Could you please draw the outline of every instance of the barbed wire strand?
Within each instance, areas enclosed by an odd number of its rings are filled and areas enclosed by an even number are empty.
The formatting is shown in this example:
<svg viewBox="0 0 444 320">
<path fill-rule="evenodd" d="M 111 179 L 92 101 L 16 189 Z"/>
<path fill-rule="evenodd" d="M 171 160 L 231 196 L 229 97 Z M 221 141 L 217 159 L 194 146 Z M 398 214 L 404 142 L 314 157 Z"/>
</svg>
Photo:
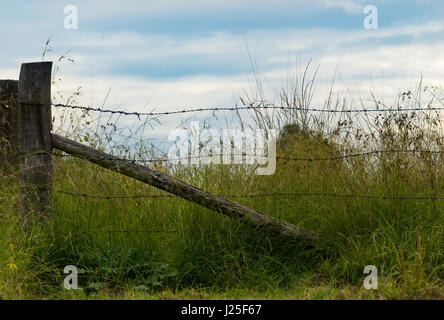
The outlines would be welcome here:
<svg viewBox="0 0 444 320">
<path fill-rule="evenodd" d="M 37 236 L 41 237 L 44 236 L 52 236 L 57 233 L 61 233 L 69 235 L 88 235 L 92 233 L 176 233 L 180 231 L 176 230 L 160 230 L 150 229 L 128 230 L 116 230 L 110 229 L 106 230 L 92 229 L 88 229 L 81 231 L 76 231 L 64 229 L 56 229 L 51 232 L 41 233 L 33 237 Z M 216 230 L 210 229 L 212 230 L 201 230 L 202 232 L 207 233 L 219 233 L 234 232 L 242 234 L 246 234 L 248 232 L 240 232 L 232 230 L 226 230 L 224 229 L 220 230 Z"/>
<path fill-rule="evenodd" d="M 223 156 L 238 156 L 253 157 L 274 158 L 277 160 L 300 161 L 321 161 L 338 160 L 350 158 L 363 157 L 371 155 L 381 154 L 396 153 L 413 153 L 436 154 L 444 154 L 444 151 L 426 150 L 413 150 L 415 149 L 407 150 L 394 149 L 392 150 L 376 150 L 357 153 L 353 153 L 345 155 L 329 157 L 300 158 L 294 157 L 284 157 L 280 156 L 272 157 L 268 155 L 258 154 L 227 154 L 205 155 L 192 156 L 179 158 L 169 159 L 128 159 L 115 157 L 109 158 L 98 157 L 97 160 L 106 160 L 125 161 L 134 163 L 139 162 L 151 163 L 162 162 L 179 162 L 185 160 L 200 158 L 215 158 Z M 63 158 L 75 158 L 84 159 L 86 158 L 78 155 L 51 153 L 55 156 Z"/>
<path fill-rule="evenodd" d="M 380 108 L 358 109 L 343 109 L 339 110 L 335 109 L 329 109 L 309 108 L 291 107 L 268 105 L 234 107 L 213 107 L 189 109 L 185 109 L 173 111 L 159 112 L 132 112 L 120 110 L 114 110 L 82 106 L 61 104 L 52 104 L 52 106 L 59 108 L 68 108 L 96 112 L 116 114 L 128 116 L 136 116 L 139 118 L 147 116 L 159 116 L 180 114 L 211 111 L 213 112 L 220 111 L 234 111 L 249 110 L 262 109 L 296 111 L 330 113 L 354 113 L 381 112 L 379 113 L 388 112 L 401 112 L 424 111 L 440 111 L 444 110 L 444 107 L 412 108 Z"/>
<path fill-rule="evenodd" d="M 306 196 L 322 196 L 331 197 L 354 198 L 374 199 L 385 200 L 444 200 L 444 196 L 390 196 L 368 195 L 347 194 L 333 193 L 260 193 L 258 194 L 221 194 L 215 196 L 230 198 L 243 198 L 266 197 L 280 197 L 299 196 L 297 197 Z M 149 198 L 181 198 L 176 195 L 136 195 L 120 196 L 98 195 L 93 195 L 82 193 L 71 192 L 63 190 L 54 190 L 55 192 L 75 197 L 102 199 L 112 200 L 113 199 L 126 199 Z"/>
</svg>

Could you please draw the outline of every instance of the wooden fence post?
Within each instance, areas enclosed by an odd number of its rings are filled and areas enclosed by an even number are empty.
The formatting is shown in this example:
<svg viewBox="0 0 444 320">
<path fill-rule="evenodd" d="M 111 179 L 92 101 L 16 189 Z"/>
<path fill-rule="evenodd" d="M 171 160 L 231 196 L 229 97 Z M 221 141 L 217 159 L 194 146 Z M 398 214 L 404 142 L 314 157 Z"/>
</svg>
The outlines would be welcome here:
<svg viewBox="0 0 444 320">
<path fill-rule="evenodd" d="M 35 220 L 42 222 L 53 216 L 53 167 L 51 137 L 52 122 L 51 111 L 51 80 L 52 62 L 42 62 L 38 63 L 22 63 L 18 88 L 18 122 L 19 162 L 19 175 L 22 186 L 21 203 L 23 225 L 26 230 Z"/>
<path fill-rule="evenodd" d="M 18 84 L 18 80 L 0 80 L 0 145 L 0 159 L 2 163 L 14 163 L 16 159 L 17 147 L 17 106 L 16 102 L 17 98 Z"/>
</svg>

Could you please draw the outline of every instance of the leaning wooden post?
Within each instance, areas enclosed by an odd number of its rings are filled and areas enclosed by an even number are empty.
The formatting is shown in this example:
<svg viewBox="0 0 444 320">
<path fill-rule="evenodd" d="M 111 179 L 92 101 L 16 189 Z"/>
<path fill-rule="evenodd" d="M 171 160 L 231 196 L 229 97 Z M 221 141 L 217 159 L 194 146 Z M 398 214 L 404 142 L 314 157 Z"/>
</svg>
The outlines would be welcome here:
<svg viewBox="0 0 444 320">
<path fill-rule="evenodd" d="M 136 164 L 129 160 L 123 160 L 61 136 L 52 133 L 52 141 L 54 148 L 61 150 L 70 154 L 84 158 L 95 164 L 143 182 L 198 204 L 209 209 L 239 220 L 272 234 L 277 235 L 290 241 L 296 241 L 308 247 L 312 247 L 316 246 L 319 240 L 319 236 L 311 231 L 267 215 L 220 196 L 214 195 L 183 182 L 162 172 L 156 171 L 144 166 Z"/>
<path fill-rule="evenodd" d="M 3 152 L 0 160 L 10 164 L 15 162 L 17 150 L 17 105 L 16 103 L 18 87 L 18 80 L 0 80 L 0 134 L 1 152 Z"/>
<path fill-rule="evenodd" d="M 19 153 L 19 176 L 22 184 L 21 205 L 23 224 L 26 230 L 35 220 L 42 222 L 53 215 L 53 167 L 51 139 L 52 120 L 51 113 L 51 80 L 52 62 L 41 62 L 39 63 L 28 63 L 22 64 L 19 81 L 18 94 L 18 131 Z"/>
</svg>

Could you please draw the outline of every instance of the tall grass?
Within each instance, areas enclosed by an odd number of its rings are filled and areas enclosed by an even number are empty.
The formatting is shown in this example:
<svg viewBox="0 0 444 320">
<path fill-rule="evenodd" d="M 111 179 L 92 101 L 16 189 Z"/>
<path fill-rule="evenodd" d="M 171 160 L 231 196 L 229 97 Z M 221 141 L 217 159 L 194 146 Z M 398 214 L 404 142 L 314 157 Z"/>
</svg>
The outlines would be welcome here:
<svg viewBox="0 0 444 320">
<path fill-rule="evenodd" d="M 318 248 L 307 250 L 265 234 L 180 198 L 94 199 L 55 193 L 55 219 L 53 228 L 36 228 L 25 235 L 20 232 L 18 212 L 19 185 L 13 168 L 7 167 L 0 179 L 0 298 L 84 298 L 88 297 L 153 298 L 240 297 L 293 298 L 443 298 L 444 257 L 443 252 L 444 200 L 396 200 L 376 198 L 309 196 L 254 197 L 234 200 L 257 210 L 319 233 L 324 239 Z M 246 125 L 264 128 L 276 127 L 282 129 L 277 144 L 277 155 L 282 157 L 321 158 L 373 150 L 429 150 L 444 151 L 441 114 L 426 109 L 442 103 L 438 89 L 420 86 L 413 92 L 402 93 L 391 107 L 398 109 L 414 105 L 424 109 L 419 112 L 392 112 L 348 114 L 312 113 L 308 111 L 314 88 L 307 69 L 294 89 L 279 92 L 276 101 L 266 101 L 263 95 L 242 97 L 241 102 L 252 107 L 268 104 L 297 107 L 302 109 L 269 113 L 256 109 L 239 120 Z M 220 194 L 294 193 L 325 193 L 398 197 L 403 196 L 443 196 L 444 178 L 443 154 L 388 152 L 361 157 L 324 161 L 279 161 L 274 175 L 257 177 L 247 167 L 234 170 L 229 166 L 185 168 L 171 172 L 169 166 L 156 167 L 207 191 Z M 55 189 L 94 195 L 126 196 L 164 194 L 156 189 L 79 159 L 55 159 Z M 127 147 L 131 135 L 122 138 L 115 119 L 98 119 L 86 112 L 80 113 L 67 112 L 60 115 L 59 131 L 72 138 L 122 156 L 151 159 L 153 151 L 140 140 L 135 150 Z M 63 270 L 66 265 L 75 265 L 81 270 L 79 291 L 63 290 Z M 379 271 L 379 290 L 369 291 L 362 287 L 365 265 L 376 265 Z M 325 103 L 326 108 L 339 110 L 348 107 L 331 91 Z M 135 136 L 149 126 L 147 122 L 132 131 Z M 429 92 L 426 102 L 420 100 Z M 382 103 L 373 99 L 375 106 Z"/>
</svg>

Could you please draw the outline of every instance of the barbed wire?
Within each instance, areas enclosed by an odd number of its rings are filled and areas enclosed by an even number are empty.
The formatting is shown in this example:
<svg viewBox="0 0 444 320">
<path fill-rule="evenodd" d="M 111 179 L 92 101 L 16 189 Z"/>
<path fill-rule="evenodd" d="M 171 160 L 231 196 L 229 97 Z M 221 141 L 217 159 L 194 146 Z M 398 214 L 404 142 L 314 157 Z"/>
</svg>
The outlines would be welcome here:
<svg viewBox="0 0 444 320">
<path fill-rule="evenodd" d="M 266 197 L 280 197 L 299 196 L 297 197 L 306 196 L 322 196 L 331 197 L 354 198 L 389 200 L 444 200 L 444 196 L 390 196 L 368 195 L 347 194 L 333 193 L 261 193 L 257 194 L 219 194 L 214 196 L 229 198 L 243 198 Z M 120 196 L 98 195 L 93 195 L 82 193 L 71 192 L 63 190 L 53 190 L 57 193 L 63 194 L 75 197 L 102 199 L 112 200 L 113 199 L 126 199 L 149 198 L 181 198 L 176 195 L 136 195 Z"/>
<path fill-rule="evenodd" d="M 185 109 L 173 111 L 159 112 L 132 112 L 121 110 L 113 110 L 100 108 L 80 106 L 78 105 L 56 104 L 51 105 L 58 108 L 65 108 L 76 109 L 86 111 L 117 114 L 128 116 L 136 116 L 139 118 L 147 116 L 159 116 L 181 114 L 188 113 L 212 111 L 212 112 L 221 111 L 237 111 L 261 109 L 297 111 L 311 112 L 340 113 L 346 113 L 389 112 L 401 112 L 424 111 L 440 111 L 444 110 L 444 107 L 412 108 L 380 108 L 358 109 L 343 109 L 339 110 L 335 109 L 327 109 L 311 108 L 293 107 L 266 105 L 251 106 L 231 107 L 212 107 L 189 109 Z"/>
<path fill-rule="evenodd" d="M 88 229 L 81 231 L 77 231 L 62 229 L 55 229 L 54 231 L 50 232 L 43 233 L 39 233 L 38 236 L 47 236 L 51 235 L 52 236 L 58 233 L 70 234 L 79 235 L 85 235 L 93 233 L 175 233 L 180 232 L 177 230 L 162 230 L 158 229 L 158 230 L 153 229 L 131 230 L 115 230 L 111 229 L 107 230 L 92 229 Z M 230 230 L 201 230 L 202 232 L 207 233 L 225 233 L 230 231 L 242 234 L 248 233 L 241 231 L 241 232 Z"/>
<path fill-rule="evenodd" d="M 116 199 L 128 199 L 147 198 L 176 198 L 179 196 L 173 195 L 140 195 L 118 196 L 96 195 L 92 195 L 81 193 L 71 192 L 63 190 L 54 190 L 54 192 L 63 194 L 75 197 L 94 198 L 99 199 L 109 199 L 107 200 Z"/>
<path fill-rule="evenodd" d="M 407 149 L 405 150 L 397 149 L 391 150 L 376 150 L 357 153 L 353 153 L 344 155 L 328 157 L 299 158 L 297 157 L 286 157 L 278 156 L 272 157 L 268 155 L 258 154 L 225 154 L 205 155 L 191 156 L 179 158 L 167 159 L 128 159 L 116 157 L 109 158 L 99 157 L 95 157 L 99 160 L 112 161 L 124 161 L 134 163 L 140 162 L 145 163 L 168 162 L 182 162 L 180 161 L 201 158 L 215 158 L 225 156 L 239 156 L 252 157 L 275 158 L 276 160 L 301 161 L 321 161 L 340 160 L 350 158 L 362 157 L 379 154 L 398 153 L 410 153 L 433 154 L 444 154 L 444 151 L 434 150 L 423 150 Z M 87 158 L 77 155 L 55 153 L 51 153 L 55 156 L 63 158 L 74 158 L 85 159 Z"/>
<path fill-rule="evenodd" d="M 271 197 L 284 196 L 322 196 L 331 197 L 354 198 L 389 200 L 440 200 L 444 199 L 444 196 L 388 196 L 366 195 L 331 193 L 264 193 L 260 194 L 246 194 L 242 195 L 236 194 L 230 194 L 216 195 L 220 197 L 233 198 Z M 343 159 L 353 157 L 367 156 L 367 155 L 387 153 L 416 153 L 439 154 L 444 154 L 444 151 L 426 150 L 397 150 L 377 150 L 333 157 L 313 158 L 275 157 L 279 160 L 306 161 L 319 161 Z M 120 196 L 98 195 L 93 195 L 81 193 L 70 192 L 62 190 L 55 190 L 55 192 L 76 197 L 103 199 L 121 199 L 154 198 L 177 198 L 180 196 L 172 195 L 136 195 Z M 99 158 L 97 159 L 135 162 L 137 160 L 132 160 L 116 158 Z M 173 161 L 166 159 L 156 159 L 152 160 L 142 160 L 147 162 L 168 161 Z M 64 156 L 77 157 L 83 159 L 81 156 L 53 154 L 59 156 Z M 173 160 L 183 160 L 192 158 L 191 156 L 186 158 L 179 158 Z M 199 158 L 204 156 L 195 156 Z"/>
<path fill-rule="evenodd" d="M 35 236 L 53 236 L 57 233 L 69 234 L 78 235 L 87 235 L 93 233 L 175 233 L 179 232 L 178 230 L 168 229 L 137 229 L 133 230 L 125 229 L 116 230 L 116 229 L 84 229 L 81 231 L 76 230 L 60 229 L 58 228 L 48 232 L 40 233 Z M 201 232 L 206 233 L 220 233 L 235 232 L 239 234 L 245 234 L 249 232 L 232 230 L 221 229 L 217 230 L 211 229 L 200 229 Z"/>
<path fill-rule="evenodd" d="M 175 230 L 155 230 L 153 229 L 147 230 L 97 230 L 99 229 L 89 230 L 77 231 L 67 230 L 57 229 L 51 232 L 39 234 L 39 236 L 46 235 L 53 235 L 56 233 L 60 233 L 71 234 L 80 235 L 94 233 L 175 233 L 179 231 Z"/>
<path fill-rule="evenodd" d="M 140 119 L 146 116 L 159 116 L 211 111 L 234 111 L 264 109 L 275 109 L 292 111 L 313 112 L 336 113 L 402 112 L 423 111 L 437 111 L 444 110 L 444 107 L 414 108 L 391 108 L 347 109 L 338 110 L 332 109 L 304 108 L 267 105 L 232 107 L 220 107 L 189 109 L 163 112 L 130 112 L 122 110 L 114 110 L 99 108 L 60 104 L 53 104 L 52 106 L 60 108 L 68 108 L 96 112 L 118 114 L 128 116 L 136 116 Z M 215 196 L 229 198 L 283 197 L 329 197 L 352 198 L 384 200 L 444 200 L 444 196 L 398 196 L 355 194 L 331 193 L 322 192 L 318 193 L 301 192 L 299 193 L 268 193 L 246 194 L 221 194 Z M 444 154 L 444 151 L 432 150 L 417 150 L 411 149 L 407 150 L 394 149 L 390 150 L 376 150 L 326 157 L 286 157 L 280 156 L 272 157 L 277 160 L 300 161 L 322 161 L 337 160 L 381 154 L 398 153 Z M 75 197 L 110 200 L 115 199 L 133 199 L 148 198 L 152 199 L 181 198 L 177 195 L 165 194 L 133 195 L 96 195 L 59 190 L 53 190 L 57 193 Z M 128 162 L 134 163 L 139 162 L 151 163 L 162 162 L 174 162 L 196 158 L 210 158 L 225 156 L 237 156 L 270 158 L 270 155 L 256 154 L 232 154 L 228 155 L 222 154 L 193 156 L 171 159 L 124 159 L 117 157 L 104 158 L 94 157 L 98 160 L 104 160 Z M 178 232 L 175 230 L 107 230 L 103 232 L 115 233 L 138 232 Z M 54 156 L 76 158 L 84 159 L 85 157 L 67 154 L 53 153 Z"/>
</svg>

